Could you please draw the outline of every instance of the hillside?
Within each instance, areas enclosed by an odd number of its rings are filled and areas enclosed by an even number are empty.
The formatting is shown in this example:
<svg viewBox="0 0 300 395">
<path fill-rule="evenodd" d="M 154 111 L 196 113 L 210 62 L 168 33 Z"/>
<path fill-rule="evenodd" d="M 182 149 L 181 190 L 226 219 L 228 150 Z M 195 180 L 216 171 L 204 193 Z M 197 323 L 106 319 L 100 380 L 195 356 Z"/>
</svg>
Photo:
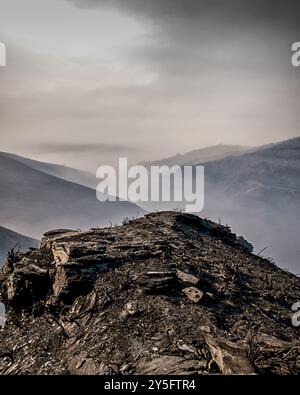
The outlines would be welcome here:
<svg viewBox="0 0 300 395">
<path fill-rule="evenodd" d="M 184 154 L 178 154 L 174 156 L 155 161 L 145 163 L 148 166 L 161 166 L 165 165 L 170 166 L 179 165 L 177 166 L 192 165 L 222 159 L 229 156 L 233 156 L 242 154 L 249 151 L 255 150 L 255 148 L 245 146 L 233 145 L 228 145 L 220 144 L 218 145 L 204 148 L 191 151 Z"/>
<path fill-rule="evenodd" d="M 205 210 L 201 214 L 216 219 L 220 218 L 221 222 L 230 224 L 236 231 L 246 235 L 257 248 L 256 253 L 267 247 L 264 254 L 273 258 L 282 268 L 287 268 L 295 273 L 300 273 L 299 260 L 299 239 L 298 234 L 300 210 L 300 138 L 296 138 L 279 143 L 252 153 L 247 153 L 237 157 L 231 157 L 205 164 L 205 195 L 206 199 Z"/>
<path fill-rule="evenodd" d="M 205 182 L 204 197 L 204 209 L 200 215 L 225 224 L 229 224 L 237 232 L 245 235 L 256 247 L 257 253 L 264 249 L 263 255 L 273 258 L 280 266 L 296 273 L 300 273 L 299 260 L 300 253 L 298 232 L 300 211 L 300 137 L 282 142 L 260 147 L 247 152 L 242 152 L 237 155 L 230 155 L 218 160 L 210 160 L 204 163 Z M 186 202 L 141 202 L 142 207 L 148 211 L 167 210 L 178 208 L 183 209 Z M 202 158 L 197 164 L 203 164 Z M 164 159 L 161 164 L 165 163 Z"/>
<path fill-rule="evenodd" d="M 11 257 L 0 273 L 1 297 L 7 308 L 6 326 L 0 333 L 0 374 L 201 374 L 300 374 L 300 358 L 299 329 L 293 326 L 291 306 L 300 300 L 300 279 L 251 253 L 251 246 L 224 227 L 192 215 L 168 212 L 147 215 L 141 219 L 130 221 L 122 226 L 104 229 L 93 229 L 88 232 L 58 230 L 46 233 L 39 250 Z"/>
<path fill-rule="evenodd" d="M 287 205 L 299 206 L 300 192 L 300 137 L 285 141 L 251 153 L 246 153 L 239 156 L 231 156 L 218 161 L 208 162 L 205 167 L 207 187 L 213 191 L 221 192 L 225 194 L 236 201 L 242 202 L 246 205 L 250 204 L 259 206 L 264 205 L 281 208 L 283 203 Z"/>
<path fill-rule="evenodd" d="M 120 223 L 124 217 L 130 217 L 142 214 L 143 210 L 134 204 L 125 201 L 115 202 L 99 202 L 96 197 L 95 190 L 83 186 L 75 183 L 69 182 L 36 169 L 21 162 L 4 155 L 0 155 L 0 212 L 1 224 L 8 228 L 14 229 L 23 234 L 29 234 L 39 239 L 44 229 L 65 227 L 69 228 L 84 228 L 92 226 L 104 226 L 110 223 Z"/>
<path fill-rule="evenodd" d="M 20 248 L 20 250 L 25 251 L 30 247 L 35 247 L 38 245 L 38 241 L 34 239 L 21 235 L 8 229 L 4 228 L 0 226 L 0 268 L 2 264 L 2 263 L 6 257 L 9 250 L 16 246 L 16 249 Z"/>
<path fill-rule="evenodd" d="M 8 153 L 0 152 L 0 156 L 6 157 L 20 162 L 34 169 L 67 181 L 85 186 L 89 188 L 95 188 L 97 181 L 94 175 L 88 172 L 60 165 L 49 163 L 37 161 L 20 156 L 14 154 Z"/>
</svg>

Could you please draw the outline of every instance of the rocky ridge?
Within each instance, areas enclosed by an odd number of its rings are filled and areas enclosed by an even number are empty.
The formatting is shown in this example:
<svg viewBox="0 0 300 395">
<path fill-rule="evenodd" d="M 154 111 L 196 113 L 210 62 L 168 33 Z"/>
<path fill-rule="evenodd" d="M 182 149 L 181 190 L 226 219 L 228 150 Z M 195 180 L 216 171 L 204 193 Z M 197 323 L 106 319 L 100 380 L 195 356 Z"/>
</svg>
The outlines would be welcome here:
<svg viewBox="0 0 300 395">
<path fill-rule="evenodd" d="M 213 374 L 298 374 L 300 370 L 300 355 L 299 328 L 292 326 L 292 304 L 300 300 L 300 279 L 252 253 L 252 246 L 231 232 L 229 228 L 192 215 L 173 212 L 152 213 L 140 219 L 125 220 L 122 227 L 96 228 L 86 232 L 62 229 L 46 233 L 39 249 L 10 255 L 0 273 L 1 301 L 5 304 L 7 313 L 5 329 L 0 330 L 0 374 Z"/>
</svg>

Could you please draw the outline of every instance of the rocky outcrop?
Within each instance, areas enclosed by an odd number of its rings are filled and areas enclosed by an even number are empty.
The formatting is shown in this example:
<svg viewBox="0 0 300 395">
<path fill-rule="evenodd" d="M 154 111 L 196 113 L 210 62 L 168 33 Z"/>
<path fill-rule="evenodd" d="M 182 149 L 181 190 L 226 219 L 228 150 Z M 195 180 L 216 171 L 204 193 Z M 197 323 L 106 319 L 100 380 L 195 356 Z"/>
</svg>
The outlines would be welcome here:
<svg viewBox="0 0 300 395">
<path fill-rule="evenodd" d="M 292 304 L 300 299 L 300 279 L 278 268 L 268 261 L 252 254 L 249 244 L 232 233 L 230 229 L 192 215 L 170 212 L 150 214 L 140 219 L 128 221 L 122 226 L 83 232 L 64 229 L 48 232 L 42 240 L 40 249 L 9 257 L 0 274 L 1 299 L 6 307 L 6 326 L 0 333 L 0 374 L 186 374 L 295 374 L 299 373 L 299 329 L 292 325 Z"/>
</svg>

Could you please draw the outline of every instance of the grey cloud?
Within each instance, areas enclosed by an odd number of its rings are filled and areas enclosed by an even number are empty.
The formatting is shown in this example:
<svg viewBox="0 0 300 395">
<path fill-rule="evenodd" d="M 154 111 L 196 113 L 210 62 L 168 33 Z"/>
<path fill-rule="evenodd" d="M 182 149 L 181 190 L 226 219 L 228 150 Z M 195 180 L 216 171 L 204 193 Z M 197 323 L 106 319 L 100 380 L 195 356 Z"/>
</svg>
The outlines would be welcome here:
<svg viewBox="0 0 300 395">
<path fill-rule="evenodd" d="M 296 23 L 299 19 L 300 11 L 298 0 L 290 0 L 288 4 L 285 0 L 191 0 L 98 0 L 69 0 L 75 5 L 82 8 L 101 7 L 116 7 L 127 12 L 132 12 L 153 18 L 157 18 L 166 16 L 177 17 L 200 18 L 198 17 L 209 16 L 216 18 L 228 19 L 232 21 L 238 16 L 239 17 L 266 19 L 294 20 Z"/>
<path fill-rule="evenodd" d="M 82 31 L 92 17 L 96 26 L 103 16 L 101 7 L 113 8 L 111 23 L 105 27 L 105 37 L 110 37 L 116 49 L 113 56 L 104 49 L 99 59 L 99 53 L 93 50 L 87 53 L 82 50 L 86 42 L 99 42 L 99 31 L 95 28 L 88 32 L 76 54 L 76 62 L 66 56 L 52 57 L 47 48 L 40 54 L 32 43 L 16 49 L 7 41 L 9 52 L 9 67 L 1 71 L 0 91 L 1 144 L 3 150 L 34 154 L 37 159 L 67 164 L 74 167 L 94 168 L 100 160 L 109 163 L 110 157 L 129 152 L 127 147 L 132 146 L 141 149 L 129 155 L 134 162 L 163 157 L 176 153 L 219 143 L 250 144 L 262 144 L 298 135 L 298 106 L 300 94 L 299 70 L 291 67 L 291 41 L 300 41 L 299 11 L 294 2 L 246 0 L 207 1 L 175 0 L 72 0 L 77 7 L 93 7 L 92 12 L 69 7 L 71 0 L 52 3 L 61 5 L 61 16 L 74 13 L 76 17 L 68 26 L 70 46 L 74 46 L 75 38 L 71 33 L 76 32 L 82 15 Z M 140 26 L 126 45 L 114 38 L 114 33 L 130 26 L 131 21 Z M 33 18 L 29 26 L 39 17 L 34 7 L 35 1 L 31 0 L 27 2 Z M 15 21 L 7 31 L 18 32 L 19 26 Z M 53 33 L 45 28 L 40 35 L 46 39 Z M 34 142 L 44 142 L 40 145 L 33 146 Z M 86 144 L 86 142 L 97 142 L 102 144 Z"/>
<path fill-rule="evenodd" d="M 139 61 L 145 60 L 163 71 L 173 74 L 187 72 L 181 78 L 186 76 L 196 68 L 201 72 L 209 69 L 217 63 L 223 68 L 227 66 L 233 70 L 239 67 L 244 67 L 243 62 L 249 67 L 253 67 L 254 73 L 267 66 L 271 72 L 279 64 L 286 64 L 286 60 L 290 55 L 290 47 L 292 42 L 297 40 L 300 35 L 300 9 L 298 0 L 287 1 L 283 0 L 149 0 L 68 0 L 78 7 L 86 8 L 91 7 L 113 7 L 132 16 L 149 19 L 153 28 L 152 41 L 149 45 L 142 48 L 137 48 L 135 55 Z"/>
</svg>

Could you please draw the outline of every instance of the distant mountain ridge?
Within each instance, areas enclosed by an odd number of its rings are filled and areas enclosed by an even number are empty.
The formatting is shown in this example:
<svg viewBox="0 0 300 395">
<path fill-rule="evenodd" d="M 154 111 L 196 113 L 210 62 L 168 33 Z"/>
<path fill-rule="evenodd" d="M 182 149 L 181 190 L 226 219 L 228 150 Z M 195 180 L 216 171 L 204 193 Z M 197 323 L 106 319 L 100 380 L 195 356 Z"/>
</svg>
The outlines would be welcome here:
<svg viewBox="0 0 300 395">
<path fill-rule="evenodd" d="M 244 235 L 257 246 L 257 252 L 267 246 L 266 254 L 296 273 L 300 272 L 299 261 L 298 221 L 300 214 L 300 136 L 286 141 L 249 149 L 238 152 L 235 145 L 228 148 L 226 157 L 216 160 L 211 160 L 218 150 L 206 149 L 208 161 L 204 163 L 205 169 L 205 207 L 201 215 L 231 226 L 234 231 Z M 83 186 L 87 175 L 83 172 L 57 165 L 46 164 L 19 157 L 12 154 L 0 154 L 0 217 L 4 226 L 24 234 L 29 234 L 39 238 L 46 228 L 88 228 L 106 225 L 111 222 L 118 223 L 125 217 L 132 217 L 143 213 L 142 209 L 127 202 L 100 204 L 95 197 L 95 190 Z M 149 211 L 169 210 L 182 207 L 176 202 L 161 203 L 143 202 L 142 207 Z M 195 150 L 190 157 L 195 159 L 201 150 Z M 67 181 L 72 178 L 77 177 L 79 184 Z M 147 164 L 168 164 L 163 160 Z M 203 154 L 200 162 L 184 164 L 203 164 Z M 169 165 L 175 164 L 169 161 Z"/>
<path fill-rule="evenodd" d="M 135 217 L 143 214 L 144 210 L 132 203 L 124 201 L 110 202 L 98 202 L 95 190 L 73 182 L 67 181 L 34 168 L 19 160 L 13 159 L 10 155 L 0 154 L 0 216 L 2 225 L 23 234 L 30 234 L 39 239 L 47 228 L 87 228 L 120 223 L 124 217 Z"/>
<path fill-rule="evenodd" d="M 246 153 L 240 156 L 228 157 L 218 161 L 210 162 L 205 164 L 205 195 L 206 199 L 205 210 L 202 214 L 215 219 L 219 218 L 224 223 L 230 224 L 235 231 L 245 235 L 257 248 L 257 252 L 266 247 L 264 254 L 273 258 L 283 266 L 296 273 L 300 273 L 299 260 L 300 253 L 299 244 L 300 193 L 300 137 L 274 144 L 251 153 Z"/>
<path fill-rule="evenodd" d="M 205 164 L 206 181 L 207 187 L 219 193 L 221 191 L 232 198 L 236 199 L 246 204 L 266 204 L 269 206 L 272 204 L 280 207 L 284 198 L 286 203 L 298 205 L 300 200 L 300 137 L 289 140 L 267 146 L 253 152 L 249 152 L 238 156 L 231 156 L 217 161 L 213 161 Z"/>
<path fill-rule="evenodd" d="M 67 166 L 49 163 L 34 160 L 10 153 L 0 152 L 0 155 L 7 157 L 25 164 L 36 170 L 38 170 L 42 172 L 70 182 L 76 183 L 90 188 L 95 188 L 97 181 L 94 175 L 86 171 L 75 169 Z"/>
<path fill-rule="evenodd" d="M 222 159 L 212 160 L 212 154 L 207 162 L 203 162 L 204 155 L 193 164 L 193 155 L 189 156 L 191 162 L 186 164 L 187 156 L 180 164 L 181 156 L 177 157 L 176 164 L 182 165 L 204 165 L 205 184 L 204 195 L 204 208 L 201 215 L 223 224 L 229 224 L 235 232 L 245 235 L 257 248 L 257 253 L 266 247 L 264 254 L 273 258 L 283 266 L 296 273 L 300 273 L 299 262 L 300 251 L 299 246 L 300 188 L 300 137 L 262 146 L 241 152 L 232 154 L 233 150 L 228 150 L 228 155 Z M 185 203 L 173 202 L 151 202 L 147 204 L 143 203 L 143 207 L 149 211 L 170 210 L 176 208 L 183 210 Z M 164 160 L 150 163 L 157 165 L 174 165 L 173 157 L 172 161 Z M 200 151 L 196 150 L 196 157 Z"/>
<path fill-rule="evenodd" d="M 220 145 L 206 147 L 204 148 L 191 151 L 184 154 L 180 154 L 159 160 L 143 163 L 147 166 L 160 166 L 165 165 L 170 166 L 179 165 L 177 166 L 191 165 L 222 159 L 226 157 L 231 156 L 240 155 L 246 152 L 250 152 L 256 148 L 246 146 L 234 145 L 228 145 L 218 144 Z"/>
</svg>

